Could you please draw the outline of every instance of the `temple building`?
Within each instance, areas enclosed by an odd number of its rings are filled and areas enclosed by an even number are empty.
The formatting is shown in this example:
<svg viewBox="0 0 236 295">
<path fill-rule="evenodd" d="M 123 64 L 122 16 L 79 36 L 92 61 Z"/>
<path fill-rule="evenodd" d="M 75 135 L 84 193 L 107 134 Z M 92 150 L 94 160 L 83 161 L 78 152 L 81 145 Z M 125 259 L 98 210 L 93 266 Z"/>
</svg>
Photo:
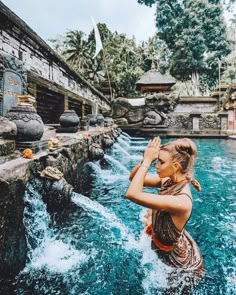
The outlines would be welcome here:
<svg viewBox="0 0 236 295">
<path fill-rule="evenodd" d="M 137 90 L 143 93 L 152 93 L 165 92 L 170 91 L 171 87 L 176 84 L 176 82 L 173 78 L 166 75 L 161 74 L 160 72 L 155 69 L 151 69 L 142 76 L 136 83 L 136 90 Z"/>
<path fill-rule="evenodd" d="M 5 116 L 11 107 L 16 105 L 18 95 L 30 94 L 36 98 L 36 106 L 37 112 L 42 118 L 44 123 L 57 123 L 61 114 L 68 109 L 74 109 L 80 117 L 90 113 L 101 113 L 110 111 L 110 100 L 102 93 L 85 80 L 82 76 L 71 67 L 42 39 L 21 19 L 0 1 L 0 116 Z"/>
</svg>

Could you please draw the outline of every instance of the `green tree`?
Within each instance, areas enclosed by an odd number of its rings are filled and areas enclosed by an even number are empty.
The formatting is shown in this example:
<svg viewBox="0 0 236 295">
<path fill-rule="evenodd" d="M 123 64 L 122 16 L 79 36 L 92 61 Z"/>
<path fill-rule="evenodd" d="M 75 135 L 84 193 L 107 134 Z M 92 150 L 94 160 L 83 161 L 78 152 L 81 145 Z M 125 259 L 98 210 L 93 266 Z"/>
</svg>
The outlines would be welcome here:
<svg viewBox="0 0 236 295">
<path fill-rule="evenodd" d="M 211 0 L 207 1 L 197 0 L 185 0 L 181 1 L 175 0 L 138 0 L 138 2 L 148 5 L 156 4 L 156 24 L 158 32 L 158 36 L 166 43 L 172 54 L 170 68 L 170 73 L 179 80 L 184 81 L 191 79 L 193 85 L 194 95 L 200 94 L 200 76 L 204 77 L 210 87 L 217 82 L 217 74 L 218 60 L 221 60 L 230 52 L 229 43 L 226 37 L 226 26 L 223 17 L 223 10 L 222 3 L 218 0 Z"/>
<path fill-rule="evenodd" d="M 140 96 L 140 93 L 136 92 L 135 87 L 136 82 L 144 72 L 150 70 L 152 63 L 163 73 L 168 70 L 169 64 L 169 50 L 164 41 L 160 40 L 157 35 L 154 36 L 147 41 L 137 45 L 135 38 L 129 38 L 124 34 L 120 34 L 116 32 L 111 32 L 105 24 L 97 24 L 100 34 L 104 50 L 97 55 L 95 59 L 92 58 L 94 54 L 96 45 L 95 42 L 94 29 L 86 36 L 82 31 L 70 31 L 60 38 L 52 40 L 53 46 L 72 67 L 86 78 L 90 83 L 95 84 L 101 83 L 109 79 L 118 85 L 118 95 L 131 96 Z"/>
</svg>

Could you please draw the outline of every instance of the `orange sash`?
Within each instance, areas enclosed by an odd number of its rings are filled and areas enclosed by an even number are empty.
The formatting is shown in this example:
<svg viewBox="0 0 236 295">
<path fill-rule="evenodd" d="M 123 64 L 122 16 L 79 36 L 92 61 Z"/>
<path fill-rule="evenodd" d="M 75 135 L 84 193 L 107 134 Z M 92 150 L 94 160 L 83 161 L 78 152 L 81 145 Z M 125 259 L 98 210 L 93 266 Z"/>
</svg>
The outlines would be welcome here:
<svg viewBox="0 0 236 295">
<path fill-rule="evenodd" d="M 171 250 L 175 249 L 176 245 L 170 246 L 165 245 L 163 244 L 159 241 L 158 240 L 155 235 L 153 229 L 152 224 L 151 224 L 146 227 L 146 231 L 145 231 L 148 235 L 152 236 L 152 240 L 157 248 L 158 248 L 163 251 L 168 252 L 173 251 Z"/>
</svg>

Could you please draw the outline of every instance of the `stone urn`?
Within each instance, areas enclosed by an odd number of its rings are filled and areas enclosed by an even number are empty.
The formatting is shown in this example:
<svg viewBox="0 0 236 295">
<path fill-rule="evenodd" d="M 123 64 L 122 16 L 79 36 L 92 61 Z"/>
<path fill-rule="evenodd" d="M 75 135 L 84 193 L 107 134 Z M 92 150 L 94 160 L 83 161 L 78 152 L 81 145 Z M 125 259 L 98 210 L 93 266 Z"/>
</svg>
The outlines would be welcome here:
<svg viewBox="0 0 236 295">
<path fill-rule="evenodd" d="M 99 126 L 103 127 L 104 125 L 104 116 L 101 114 L 97 114 L 97 116 L 96 117 L 98 126 Z"/>
<path fill-rule="evenodd" d="M 96 127 L 97 123 L 97 116 L 94 114 L 89 114 L 87 115 L 88 121 L 89 126 Z"/>
<path fill-rule="evenodd" d="M 23 104 L 25 105 L 20 104 L 16 106 L 11 108 L 8 113 L 7 112 L 6 118 L 15 123 L 17 128 L 17 132 L 16 141 L 20 142 L 31 141 L 36 141 L 40 140 L 43 134 L 44 130 L 44 126 L 43 122 L 41 118 L 37 113 L 34 107 L 31 105 Z"/>
<path fill-rule="evenodd" d="M 74 110 L 67 110 L 60 116 L 59 121 L 61 126 L 65 128 L 70 127 L 79 127 L 80 120 L 78 116 Z"/>
</svg>

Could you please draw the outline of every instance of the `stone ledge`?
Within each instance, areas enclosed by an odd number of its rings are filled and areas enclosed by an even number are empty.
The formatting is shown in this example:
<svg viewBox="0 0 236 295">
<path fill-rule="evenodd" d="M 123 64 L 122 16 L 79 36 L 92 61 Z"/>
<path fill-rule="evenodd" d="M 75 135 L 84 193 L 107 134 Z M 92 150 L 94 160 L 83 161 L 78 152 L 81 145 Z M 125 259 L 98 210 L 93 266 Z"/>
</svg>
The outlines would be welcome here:
<svg viewBox="0 0 236 295">
<path fill-rule="evenodd" d="M 1 139 L 0 137 L 0 156 L 5 156 L 9 155 L 14 152 L 15 148 L 15 140 L 11 140 Z"/>
<path fill-rule="evenodd" d="M 179 103 L 191 103 L 189 102 L 193 103 L 206 102 L 214 103 L 218 102 L 218 99 L 210 97 L 194 96 L 192 97 L 180 97 Z"/>
</svg>

